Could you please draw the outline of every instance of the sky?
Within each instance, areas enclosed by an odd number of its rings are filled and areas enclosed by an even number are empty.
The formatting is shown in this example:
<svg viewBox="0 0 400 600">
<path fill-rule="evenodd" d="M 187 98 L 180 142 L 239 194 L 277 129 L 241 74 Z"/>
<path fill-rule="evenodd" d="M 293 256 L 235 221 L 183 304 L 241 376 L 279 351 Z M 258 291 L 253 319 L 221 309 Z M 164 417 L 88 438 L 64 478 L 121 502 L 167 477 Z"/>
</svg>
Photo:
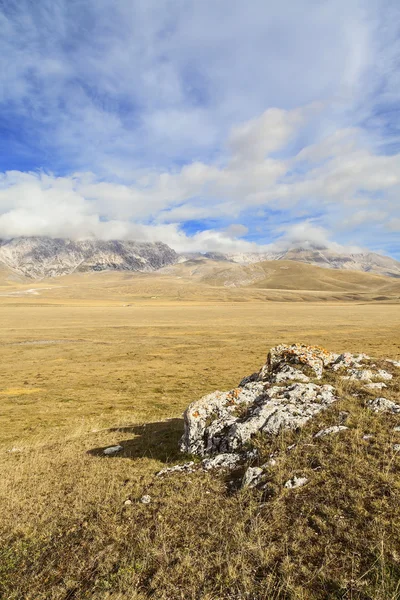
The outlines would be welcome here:
<svg viewBox="0 0 400 600">
<path fill-rule="evenodd" d="M 0 0 L 0 238 L 37 235 L 57 237 L 164 241 L 178 251 L 257 252 L 296 246 L 325 246 L 341 252 L 373 250 L 400 259 L 400 4 L 395 0 L 73 0 Z"/>
</svg>

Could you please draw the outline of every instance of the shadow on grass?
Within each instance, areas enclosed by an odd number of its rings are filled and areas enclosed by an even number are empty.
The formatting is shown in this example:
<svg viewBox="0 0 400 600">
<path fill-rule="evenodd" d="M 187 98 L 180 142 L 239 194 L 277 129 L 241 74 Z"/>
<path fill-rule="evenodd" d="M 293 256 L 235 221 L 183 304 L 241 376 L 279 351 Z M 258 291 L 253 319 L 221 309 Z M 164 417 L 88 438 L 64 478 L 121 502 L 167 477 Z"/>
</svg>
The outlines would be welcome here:
<svg viewBox="0 0 400 600">
<path fill-rule="evenodd" d="M 104 455 L 104 450 L 107 446 L 100 448 L 91 449 L 87 453 L 93 456 L 100 456 L 106 458 L 128 458 L 132 459 L 143 458 L 151 458 L 166 463 L 182 460 L 183 455 L 179 450 L 179 441 L 183 433 L 183 419 L 174 418 L 165 421 L 148 423 L 147 424 L 113 428 L 106 430 L 109 432 L 119 432 L 122 434 L 133 434 L 132 438 L 119 441 L 118 444 L 122 446 L 123 450 L 111 456 Z"/>
</svg>

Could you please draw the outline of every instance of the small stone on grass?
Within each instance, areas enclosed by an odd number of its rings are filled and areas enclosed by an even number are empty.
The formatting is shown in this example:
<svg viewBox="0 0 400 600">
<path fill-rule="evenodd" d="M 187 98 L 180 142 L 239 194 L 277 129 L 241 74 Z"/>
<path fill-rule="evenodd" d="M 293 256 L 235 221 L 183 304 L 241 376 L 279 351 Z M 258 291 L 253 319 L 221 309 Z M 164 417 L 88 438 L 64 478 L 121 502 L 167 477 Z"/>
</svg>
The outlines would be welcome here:
<svg viewBox="0 0 400 600">
<path fill-rule="evenodd" d="M 103 454 L 108 456 L 113 455 L 123 450 L 123 448 L 121 445 L 117 445 L 115 446 L 109 447 L 103 450 Z"/>
<path fill-rule="evenodd" d="M 348 430 L 348 427 L 341 425 L 337 426 L 332 426 L 321 430 L 314 435 L 315 438 L 319 438 L 328 435 L 341 432 L 340 431 Z"/>
<path fill-rule="evenodd" d="M 305 477 L 300 477 L 294 476 L 285 483 L 284 486 L 285 488 L 292 489 L 300 487 L 305 485 L 308 481 L 309 480 Z"/>
</svg>

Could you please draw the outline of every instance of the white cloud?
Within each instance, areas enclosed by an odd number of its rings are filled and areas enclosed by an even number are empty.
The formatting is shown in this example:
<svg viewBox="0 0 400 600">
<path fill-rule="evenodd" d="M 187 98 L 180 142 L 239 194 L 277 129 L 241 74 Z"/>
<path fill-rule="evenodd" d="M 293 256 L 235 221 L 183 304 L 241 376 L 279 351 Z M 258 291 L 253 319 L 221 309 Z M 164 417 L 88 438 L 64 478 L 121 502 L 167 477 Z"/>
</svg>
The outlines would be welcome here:
<svg viewBox="0 0 400 600">
<path fill-rule="evenodd" d="M 253 166 L 258 163 L 262 163 L 269 154 L 285 147 L 290 138 L 297 132 L 304 119 L 304 111 L 300 110 L 294 110 L 290 112 L 280 109 L 267 109 L 261 116 L 234 127 L 229 137 L 228 143 L 232 154 L 232 161 L 235 166 L 242 168 L 248 162 Z"/>
<path fill-rule="evenodd" d="M 400 155 L 380 156 L 363 147 L 363 137 L 357 129 L 339 131 L 332 137 L 304 148 L 290 157 L 272 159 L 268 154 L 283 147 L 292 138 L 300 135 L 307 124 L 304 114 L 311 120 L 316 111 L 309 109 L 289 111 L 266 111 L 259 118 L 235 127 L 228 140 L 233 150 L 222 165 L 217 156 L 215 163 L 194 162 L 174 172 L 136 170 L 131 184 L 100 181 L 93 173 L 76 173 L 70 176 L 58 177 L 43 173 L 8 172 L 0 178 L 0 236 L 37 235 L 80 237 L 161 239 L 180 249 L 254 251 L 257 245 L 242 239 L 249 229 L 248 222 L 262 222 L 267 232 L 261 245 L 264 249 L 281 233 L 283 244 L 315 244 L 335 246 L 329 238 L 346 233 L 351 245 L 360 245 L 352 243 L 352 232 L 379 225 L 391 231 L 400 214 L 397 192 L 400 188 Z M 184 234 L 181 224 L 187 221 L 208 221 L 212 219 L 227 224 L 188 235 Z M 287 214 L 286 219 L 301 219 L 302 223 L 286 227 L 286 234 L 282 235 L 282 227 L 273 216 L 276 210 Z M 267 212 L 265 217 L 256 217 L 259 210 Z M 228 226 L 239 219 L 244 224 Z"/>
<path fill-rule="evenodd" d="M 382 34 L 379 28 L 381 5 L 373 1 L 367 4 L 359 0 L 338 0 L 334 3 L 316 3 L 311 0 L 290 1 L 254 0 L 248 5 L 227 0 L 182 3 L 178 0 L 118 0 L 112 3 L 101 0 L 88 0 L 72 6 L 68 0 L 43 0 L 38 3 L 21 0 L 10 9 L 0 8 L 0 66 L 2 74 L 0 97 L 4 109 L 14 118 L 29 119 L 29 125 L 41 148 L 66 158 L 77 167 L 110 173 L 137 165 L 167 165 L 171 159 L 205 159 L 238 123 L 251 120 L 267 108 L 293 109 L 315 101 L 347 97 L 345 111 L 357 105 L 364 96 L 364 75 L 374 62 Z M 232 142 L 242 154 L 247 140 L 247 152 L 261 152 L 273 148 L 267 136 L 254 136 L 238 127 L 232 131 Z M 390 69 L 393 50 L 380 49 L 381 64 Z M 343 106 L 335 115 L 335 126 L 341 126 Z M 385 13 L 389 22 L 395 7 L 388 6 Z"/>
<path fill-rule="evenodd" d="M 337 252 L 348 252 L 357 253 L 364 250 L 357 246 L 344 246 L 331 240 L 329 231 L 323 227 L 313 224 L 311 221 L 307 220 L 282 228 L 283 234 L 274 247 L 284 249 L 292 247 L 314 248 L 317 247 L 328 248 Z"/>
<path fill-rule="evenodd" d="M 10 135 L 0 186 L 0 236 L 36 234 L 79 237 L 162 239 L 179 249 L 253 251 L 258 245 L 243 238 L 259 239 L 258 247 L 266 248 L 280 234 L 284 243 L 333 243 L 333 239 L 355 246 L 386 247 L 393 245 L 400 217 L 400 155 L 395 145 L 400 138 L 395 120 L 387 115 L 400 99 L 399 59 L 400 49 L 396 28 L 400 14 L 398 3 L 361 0 L 338 0 L 334 2 L 255 0 L 248 4 L 228 0 L 193 2 L 174 0 L 89 0 L 72 4 L 66 0 L 21 1 L 0 7 L 0 70 L 0 109 Z"/>
</svg>

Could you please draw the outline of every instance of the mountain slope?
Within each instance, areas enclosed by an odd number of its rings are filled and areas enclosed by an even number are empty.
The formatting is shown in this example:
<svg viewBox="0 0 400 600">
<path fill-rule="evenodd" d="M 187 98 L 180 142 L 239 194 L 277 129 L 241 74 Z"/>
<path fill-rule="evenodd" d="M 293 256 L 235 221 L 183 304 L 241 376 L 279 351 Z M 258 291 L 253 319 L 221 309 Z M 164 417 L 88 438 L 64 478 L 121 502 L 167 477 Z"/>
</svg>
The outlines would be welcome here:
<svg viewBox="0 0 400 600">
<path fill-rule="evenodd" d="M 288 260 L 283 260 L 278 262 L 272 261 L 259 262 L 259 266 L 266 276 L 253 283 L 253 287 L 268 289 L 289 289 L 323 291 L 346 291 L 369 292 L 373 291 L 383 293 L 396 291 L 400 294 L 400 282 L 385 276 L 347 270 L 330 270 L 309 264 Z"/>
<path fill-rule="evenodd" d="M 235 263 L 245 265 L 266 261 L 279 260 L 293 260 L 331 269 L 362 271 L 394 277 L 400 277 L 400 262 L 390 257 L 371 252 L 355 253 L 340 253 L 325 247 L 308 247 L 294 247 L 278 252 L 271 251 L 267 252 L 239 253 L 232 253 L 226 254 L 218 252 L 209 252 L 202 255 L 198 253 L 183 255 L 188 260 L 194 260 L 200 258 L 209 259 L 220 263 L 225 262 Z"/>
<path fill-rule="evenodd" d="M 241 254 L 213 254 L 212 258 L 220 261 L 225 260 L 242 264 L 248 264 L 255 263 L 267 260 L 293 260 L 327 268 L 335 269 L 361 271 L 394 277 L 400 277 L 400 263 L 392 258 L 371 252 L 357 253 L 340 253 L 330 249 L 322 247 L 316 247 L 310 248 L 299 247 L 295 248 L 290 248 L 281 252 L 276 252 Z"/>
<path fill-rule="evenodd" d="M 264 261 L 246 265 L 229 262 L 215 261 L 204 259 L 195 259 L 164 268 L 161 272 L 170 274 L 183 279 L 191 279 L 203 284 L 219 287 L 248 287 L 260 289 L 279 290 L 295 290 L 374 293 L 385 294 L 400 294 L 400 282 L 395 279 L 380 275 L 347 270 L 330 270 L 316 266 L 289 260 L 273 261 Z"/>
<path fill-rule="evenodd" d="M 400 277 L 400 263 L 392 258 L 371 252 L 360 253 L 342 254 L 326 248 L 316 249 L 312 249 L 293 248 L 286 251 L 282 259 L 287 260 L 294 260 L 308 263 L 323 267 L 338 269 L 362 271 L 367 272 L 395 277 Z"/>
<path fill-rule="evenodd" d="M 115 270 L 137 271 L 150 272 L 178 261 L 178 254 L 167 245 L 160 242 L 152 243 L 141 243 L 130 241 L 108 241 L 92 240 L 74 241 L 67 239 L 55 239 L 44 237 L 31 237 L 27 238 L 16 238 L 0 242 L 0 263 L 20 274 L 36 279 L 65 275 L 77 271 L 92 271 Z"/>
</svg>

